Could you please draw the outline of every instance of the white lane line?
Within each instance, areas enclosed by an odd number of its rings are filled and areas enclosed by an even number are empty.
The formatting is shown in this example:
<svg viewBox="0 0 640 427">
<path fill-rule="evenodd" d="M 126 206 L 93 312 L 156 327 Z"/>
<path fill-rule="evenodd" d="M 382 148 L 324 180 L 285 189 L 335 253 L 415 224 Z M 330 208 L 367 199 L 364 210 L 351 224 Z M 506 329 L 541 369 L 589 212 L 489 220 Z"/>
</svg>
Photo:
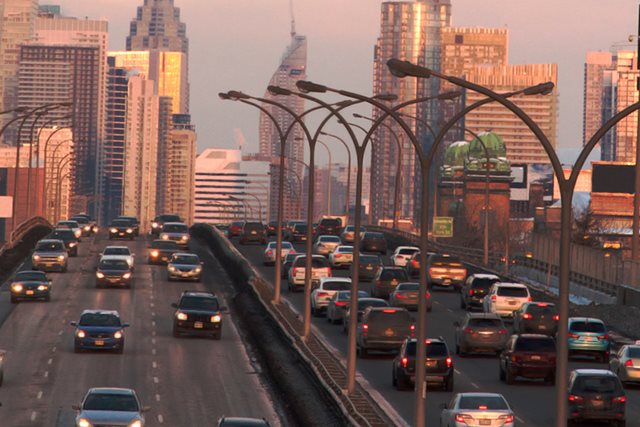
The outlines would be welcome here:
<svg viewBox="0 0 640 427">
<path fill-rule="evenodd" d="M 152 354 L 155 355 L 156 355 L 156 350 L 154 347 L 152 350 Z"/>
<path fill-rule="evenodd" d="M 49 360 L 48 358 L 47 364 L 50 365 L 52 364 L 53 360 L 51 357 Z"/>
<path fill-rule="evenodd" d="M 440 305 L 440 302 L 436 301 L 433 301 L 434 304 L 439 305 Z"/>
<path fill-rule="evenodd" d="M 453 310 L 449 308 L 447 308 L 447 311 L 453 313 Z"/>
<path fill-rule="evenodd" d="M 52 352 L 55 353 L 57 349 L 57 348 L 55 345 L 52 349 Z"/>
<path fill-rule="evenodd" d="M 155 396 L 156 401 L 159 402 L 160 400 L 160 396 L 161 395 L 157 394 Z"/>
<path fill-rule="evenodd" d="M 152 336 L 156 337 L 154 336 L 156 336 L 156 331 L 154 330 L 152 330 Z"/>
<path fill-rule="evenodd" d="M 163 423 L 164 421 L 163 417 L 160 413 L 158 416 L 158 421 L 159 423 Z"/>
<path fill-rule="evenodd" d="M 158 384 L 159 382 L 159 378 L 157 377 L 153 377 L 153 380 L 155 384 Z"/>
<path fill-rule="evenodd" d="M 63 333 L 63 330 L 60 330 L 58 334 L 60 337 Z"/>
<path fill-rule="evenodd" d="M 156 327 L 154 326 L 156 326 L 156 321 L 154 320 L 152 320 L 152 326 Z"/>
<path fill-rule="evenodd" d="M 49 371 L 45 371 L 44 373 L 44 377 L 47 378 L 48 378 L 49 374 Z"/>
<path fill-rule="evenodd" d="M 156 369 L 157 368 L 157 364 L 156 361 L 153 361 L 152 364 L 153 369 Z"/>
<path fill-rule="evenodd" d="M 153 345 L 157 344 L 156 343 L 156 339 L 155 338 L 151 338 L 153 339 L 151 340 Z"/>
<path fill-rule="evenodd" d="M 155 317 L 156 315 L 155 311 L 154 313 L 153 311 L 151 314 L 152 317 Z"/>
<path fill-rule="evenodd" d="M 473 382 L 470 382 L 470 383 L 475 389 L 479 389 L 479 386 Z"/>
<path fill-rule="evenodd" d="M 34 411 L 31 413 L 31 417 L 30 418 L 32 422 L 36 420 L 37 415 L 36 411 Z"/>
<path fill-rule="evenodd" d="M 514 417 L 517 419 L 520 424 L 526 424 L 524 420 L 518 416 Z"/>
<path fill-rule="evenodd" d="M 150 303 L 150 307 L 154 308 L 152 307 L 154 307 L 154 303 L 152 302 Z"/>
<path fill-rule="evenodd" d="M 454 368 L 454 372 L 457 374 L 461 374 L 461 373 L 458 369 Z"/>
<path fill-rule="evenodd" d="M 43 395 L 43 391 L 39 391 L 37 395 L 37 399 L 41 399 Z"/>
</svg>

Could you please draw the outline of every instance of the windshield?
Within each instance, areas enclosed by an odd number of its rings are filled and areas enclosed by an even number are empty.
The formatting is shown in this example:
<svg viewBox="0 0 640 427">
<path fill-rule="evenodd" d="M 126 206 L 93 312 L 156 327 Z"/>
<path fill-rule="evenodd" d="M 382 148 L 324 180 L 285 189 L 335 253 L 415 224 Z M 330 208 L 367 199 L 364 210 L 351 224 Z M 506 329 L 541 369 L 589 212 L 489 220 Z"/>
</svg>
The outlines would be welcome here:
<svg viewBox="0 0 640 427">
<path fill-rule="evenodd" d="M 327 259 L 323 257 L 322 258 L 314 257 L 312 259 L 312 268 L 325 268 L 329 267 L 329 265 Z M 306 266 L 306 257 L 301 257 L 295 261 L 295 266 L 298 267 L 305 268 Z"/>
<path fill-rule="evenodd" d="M 288 263 L 292 263 L 298 255 L 298 254 L 293 253 L 295 254 L 288 254 L 285 259 L 285 262 Z"/>
<path fill-rule="evenodd" d="M 50 242 L 39 242 L 36 247 L 35 251 L 38 252 L 61 252 L 65 250 L 64 245 L 60 242 L 54 242 L 48 241 Z"/>
<path fill-rule="evenodd" d="M 302 224 L 296 224 L 294 227 L 294 231 L 297 232 L 302 233 L 306 233 L 307 231 L 307 226 Z"/>
<path fill-rule="evenodd" d="M 53 231 L 50 235 L 51 238 L 54 238 L 63 240 L 76 239 L 75 235 L 72 230 L 64 229 L 58 229 Z"/>
<path fill-rule="evenodd" d="M 86 218 L 82 217 L 73 217 L 75 218 L 70 218 L 75 221 L 79 224 L 88 224 L 89 222 L 90 221 Z"/>
<path fill-rule="evenodd" d="M 219 307 L 218 300 L 215 298 L 191 297 L 183 297 L 180 302 L 180 309 L 192 310 L 213 311 L 218 311 Z"/>
<path fill-rule="evenodd" d="M 116 227 L 125 227 L 130 225 L 130 222 L 126 220 L 122 219 L 117 219 L 112 221 L 111 226 Z"/>
<path fill-rule="evenodd" d="M 399 280 L 404 280 L 408 279 L 408 277 L 406 271 L 401 269 L 387 269 L 383 270 L 380 276 L 380 280 L 390 280 L 394 279 Z"/>
<path fill-rule="evenodd" d="M 153 244 L 152 248 L 159 249 L 178 249 L 177 243 L 173 241 L 170 241 L 160 240 L 158 241 L 154 241 Z"/>
<path fill-rule="evenodd" d="M 86 313 L 81 316 L 79 324 L 81 326 L 103 326 L 116 327 L 121 326 L 120 318 L 112 314 L 104 313 Z"/>
<path fill-rule="evenodd" d="M 507 404 L 503 397 L 499 396 L 461 396 L 459 404 L 459 409 L 466 409 L 471 410 L 475 409 L 498 410 L 507 410 L 509 409 Z"/>
<path fill-rule="evenodd" d="M 351 283 L 336 281 L 327 281 L 329 282 L 324 282 L 323 287 L 324 290 L 333 291 L 337 291 L 346 290 L 350 289 L 351 285 Z"/>
<path fill-rule="evenodd" d="M 444 343 L 437 342 L 433 342 L 426 345 L 426 357 L 444 357 L 448 356 L 447 348 Z M 416 341 L 411 341 L 407 344 L 406 351 L 407 355 L 415 357 L 416 353 Z"/>
<path fill-rule="evenodd" d="M 379 299 L 365 299 L 363 300 L 359 300 L 358 303 L 358 310 L 362 311 L 363 310 L 368 307 L 388 307 L 389 305 L 387 301 Z"/>
<path fill-rule="evenodd" d="M 397 291 L 418 291 L 419 289 L 419 284 L 417 283 L 400 283 L 396 288 Z"/>
<path fill-rule="evenodd" d="M 500 286 L 497 291 L 498 296 L 506 297 L 510 297 L 525 298 L 529 296 L 528 289 L 521 287 L 514 287 Z"/>
<path fill-rule="evenodd" d="M 36 272 L 31 271 L 27 272 L 21 272 L 17 273 L 14 279 L 16 281 L 48 281 L 48 280 L 45 274 L 41 272 Z"/>
<path fill-rule="evenodd" d="M 282 242 L 282 249 L 293 249 L 293 245 L 289 242 Z M 277 245 L 274 245 L 274 249 L 275 247 Z"/>
<path fill-rule="evenodd" d="M 188 228 L 186 225 L 182 224 L 165 224 L 163 227 L 163 232 L 176 233 L 188 233 Z"/>
<path fill-rule="evenodd" d="M 174 255 L 174 256 L 171 262 L 174 263 L 182 264 L 195 265 L 199 264 L 199 257 L 196 255 Z"/>
<path fill-rule="evenodd" d="M 529 313 L 539 315 L 553 315 L 557 313 L 554 304 L 542 304 L 529 304 L 526 309 L 526 312 Z"/>
<path fill-rule="evenodd" d="M 319 240 L 322 242 L 339 243 L 341 242 L 340 238 L 336 236 L 322 236 Z"/>
<path fill-rule="evenodd" d="M 554 340 L 550 338 L 522 338 L 517 340 L 515 348 L 516 351 L 533 352 L 555 352 L 556 348 Z"/>
<path fill-rule="evenodd" d="M 380 257 L 373 255 L 361 255 L 360 258 L 360 263 L 363 264 L 381 264 L 382 262 Z"/>
<path fill-rule="evenodd" d="M 499 328 L 503 327 L 503 322 L 499 319 L 487 319 L 480 318 L 476 319 L 469 319 L 468 324 L 469 327 L 492 327 Z"/>
<path fill-rule="evenodd" d="M 640 358 L 640 347 L 629 347 L 628 352 L 628 357 L 633 358 Z"/>
<path fill-rule="evenodd" d="M 384 239 L 384 235 L 382 233 L 374 232 L 366 232 L 364 236 L 365 239 Z"/>
<path fill-rule="evenodd" d="M 108 247 L 104 249 L 103 254 L 104 255 L 126 255 L 126 256 L 130 255 L 130 253 L 129 248 L 123 247 Z"/>
<path fill-rule="evenodd" d="M 575 322 L 571 322 L 570 330 L 574 332 L 582 332 L 601 333 L 606 331 L 603 323 L 597 322 L 573 321 Z"/>
<path fill-rule="evenodd" d="M 79 226 L 80 225 L 76 222 L 74 221 L 61 221 L 58 223 L 58 227 L 62 228 L 69 227 L 74 228 L 78 228 Z"/>
<path fill-rule="evenodd" d="M 377 311 L 371 311 L 369 315 L 368 322 L 371 323 L 381 323 L 387 326 L 402 326 L 409 325 L 413 323 L 412 319 L 408 311 L 404 310 L 389 310 L 387 311 L 381 310 Z"/>
<path fill-rule="evenodd" d="M 337 248 L 337 252 L 344 253 L 353 253 L 353 246 L 342 246 Z"/>
<path fill-rule="evenodd" d="M 137 224 L 137 220 L 136 218 L 128 217 L 121 217 L 115 220 L 122 221 L 127 224 L 132 225 L 133 225 Z"/>
<path fill-rule="evenodd" d="M 93 393 L 86 397 L 83 407 L 83 410 L 101 411 L 112 411 L 135 412 L 139 410 L 138 404 L 134 396 L 129 394 Z"/>
<path fill-rule="evenodd" d="M 498 278 L 489 279 L 487 278 L 475 278 L 472 283 L 471 287 L 475 289 L 483 289 L 487 290 L 490 289 L 493 284 L 500 281 Z"/>
<path fill-rule="evenodd" d="M 125 260 L 119 259 L 103 259 L 100 263 L 99 268 L 102 269 L 128 270 L 129 269 L 129 265 Z"/>
<path fill-rule="evenodd" d="M 399 254 L 404 255 L 411 255 L 419 251 L 419 249 L 411 248 L 403 248 L 398 251 Z"/>
<path fill-rule="evenodd" d="M 573 388 L 574 392 L 580 391 L 587 393 L 610 393 L 619 391 L 619 387 L 617 378 L 609 376 L 579 376 L 576 380 Z"/>
<path fill-rule="evenodd" d="M 181 218 L 179 216 L 175 215 L 163 215 L 159 216 L 157 221 L 166 222 L 181 222 Z"/>
</svg>

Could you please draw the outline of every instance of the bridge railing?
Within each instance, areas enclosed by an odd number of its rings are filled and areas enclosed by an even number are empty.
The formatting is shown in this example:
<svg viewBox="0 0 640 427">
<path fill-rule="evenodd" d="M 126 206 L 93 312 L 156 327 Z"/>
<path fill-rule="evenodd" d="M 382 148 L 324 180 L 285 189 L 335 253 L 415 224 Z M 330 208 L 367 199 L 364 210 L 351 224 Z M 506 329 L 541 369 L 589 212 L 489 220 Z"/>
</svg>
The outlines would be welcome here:
<svg viewBox="0 0 640 427">
<path fill-rule="evenodd" d="M 7 250 L 13 247 L 15 243 L 20 241 L 32 228 L 41 225 L 52 227 L 48 220 L 43 217 L 39 216 L 34 216 L 24 221 L 17 226 L 12 232 L 8 240 L 4 242 L 0 248 L 0 257 Z"/>
</svg>

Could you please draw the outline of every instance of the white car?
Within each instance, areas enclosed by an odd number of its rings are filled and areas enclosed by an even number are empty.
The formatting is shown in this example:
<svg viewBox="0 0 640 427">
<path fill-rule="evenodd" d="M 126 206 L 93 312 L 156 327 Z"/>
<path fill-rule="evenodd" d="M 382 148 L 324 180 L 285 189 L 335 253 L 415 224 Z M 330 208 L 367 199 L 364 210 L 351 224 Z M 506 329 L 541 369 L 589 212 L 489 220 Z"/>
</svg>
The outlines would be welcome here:
<svg viewBox="0 0 640 427">
<path fill-rule="evenodd" d="M 407 263 L 412 257 L 413 254 L 420 251 L 420 248 L 412 246 L 398 246 L 393 253 L 390 258 L 392 262 L 395 266 L 405 267 Z"/>
<path fill-rule="evenodd" d="M 263 265 L 271 265 L 275 264 L 276 260 L 276 253 L 277 241 L 272 241 L 268 243 L 263 255 Z M 294 247 L 289 241 L 282 241 L 281 255 L 280 260 L 284 259 L 287 255 L 297 253 Z"/>
<path fill-rule="evenodd" d="M 320 235 L 316 240 L 313 246 L 313 253 L 326 256 L 333 252 L 337 246 L 341 245 L 341 241 L 338 236 L 330 235 Z"/>
<path fill-rule="evenodd" d="M 129 247 L 125 246 L 106 246 L 100 255 L 100 257 L 105 256 L 121 258 L 127 261 L 128 264 L 133 270 L 134 266 L 134 258 L 135 254 L 131 253 Z"/>
<path fill-rule="evenodd" d="M 351 265 L 353 261 L 353 246 L 347 245 L 338 245 L 334 251 L 330 253 L 328 258 L 330 265 L 334 268 L 338 268 Z"/>
<path fill-rule="evenodd" d="M 87 393 L 80 405 L 74 405 L 73 407 L 77 412 L 75 425 L 78 427 L 90 427 L 98 425 L 138 427 L 143 427 L 145 423 L 144 413 L 150 410 L 148 407 L 142 407 L 138 399 L 134 390 L 122 388 L 91 388 Z"/>
<path fill-rule="evenodd" d="M 494 426 L 507 427 L 515 427 L 515 414 L 504 397 L 500 394 L 496 393 L 458 393 L 453 398 L 448 405 L 443 403 L 443 409 L 440 416 L 440 427 Z"/>
<path fill-rule="evenodd" d="M 512 283 L 494 283 L 485 297 L 483 303 L 483 310 L 487 313 L 494 313 L 504 317 L 513 317 L 513 313 L 521 308 L 523 304 L 532 300 L 528 287 L 524 284 Z"/>
<path fill-rule="evenodd" d="M 288 288 L 291 292 L 299 288 L 303 288 L 305 283 L 306 259 L 306 255 L 298 255 L 293 262 L 288 272 Z M 312 262 L 311 281 L 318 283 L 322 277 L 331 277 L 332 273 L 331 268 L 326 258 L 321 255 L 312 255 Z"/>
<path fill-rule="evenodd" d="M 311 293 L 311 313 L 315 316 L 320 316 L 327 308 L 331 299 L 336 292 L 341 291 L 347 291 L 351 289 L 351 278 L 327 277 L 325 278 L 321 278 L 319 284 Z"/>
</svg>

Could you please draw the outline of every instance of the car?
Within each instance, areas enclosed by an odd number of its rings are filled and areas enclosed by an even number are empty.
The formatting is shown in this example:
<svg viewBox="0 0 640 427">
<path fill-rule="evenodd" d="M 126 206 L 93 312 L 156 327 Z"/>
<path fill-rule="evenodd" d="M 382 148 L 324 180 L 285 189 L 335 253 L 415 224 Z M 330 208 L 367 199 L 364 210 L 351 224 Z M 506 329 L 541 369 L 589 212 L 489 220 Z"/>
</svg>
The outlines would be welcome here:
<svg viewBox="0 0 640 427">
<path fill-rule="evenodd" d="M 103 256 L 98 263 L 96 270 L 96 289 L 105 286 L 121 286 L 130 288 L 133 281 L 133 272 L 127 261 L 118 256 Z"/>
<path fill-rule="evenodd" d="M 296 257 L 300 255 L 301 254 L 295 253 L 289 253 L 282 261 L 281 274 L 281 278 L 284 279 L 288 278 L 288 274 L 291 266 Z"/>
<path fill-rule="evenodd" d="M 12 279 L 10 285 L 10 299 L 11 303 L 16 303 L 20 300 L 38 299 L 42 299 L 45 301 L 50 301 L 51 295 L 52 282 L 43 271 L 24 270 L 16 273 Z"/>
<path fill-rule="evenodd" d="M 405 266 L 410 279 L 415 279 L 419 277 L 420 272 L 421 252 L 419 251 L 412 254 L 408 260 Z M 430 254 L 426 255 L 429 256 Z"/>
<path fill-rule="evenodd" d="M 203 265 L 198 255 L 191 253 L 178 252 L 173 254 L 167 265 L 167 273 L 169 281 L 176 280 L 188 280 L 201 281 Z"/>
<path fill-rule="evenodd" d="M 552 336 L 556 335 L 558 328 L 559 314 L 554 304 L 545 302 L 526 302 L 519 310 L 515 311 L 513 319 L 513 326 L 515 333 L 533 333 L 544 334 Z"/>
<path fill-rule="evenodd" d="M 71 407 L 77 411 L 75 422 L 76 427 L 118 426 L 137 427 L 144 427 L 145 423 L 144 413 L 149 411 L 150 407 L 142 407 L 134 390 L 122 388 L 91 388 L 87 392 L 80 405 L 75 405 Z"/>
<path fill-rule="evenodd" d="M 288 272 L 288 288 L 290 292 L 293 292 L 299 288 L 303 288 L 305 283 L 306 255 L 298 255 L 294 260 Z M 326 258 L 321 255 L 312 255 L 312 267 L 311 276 L 312 284 L 319 283 L 320 279 L 324 277 L 332 277 L 332 271 Z"/>
<path fill-rule="evenodd" d="M 164 223 L 169 222 L 184 222 L 178 215 L 172 214 L 162 214 L 155 217 L 151 224 L 150 234 L 158 236 L 162 230 Z"/>
<path fill-rule="evenodd" d="M 456 427 L 479 426 L 485 425 L 490 426 L 511 427 L 515 427 L 515 414 L 502 394 L 494 393 L 479 393 L 471 392 L 469 393 L 456 393 L 448 404 L 443 404 L 440 416 L 440 427 Z"/>
<path fill-rule="evenodd" d="M 388 301 L 378 298 L 373 298 L 368 296 L 358 299 L 358 302 L 356 316 L 356 324 L 360 323 L 365 310 L 369 307 L 389 307 Z M 351 307 L 347 306 L 345 312 L 343 316 L 343 333 L 347 333 L 350 320 L 351 316 Z"/>
<path fill-rule="evenodd" d="M 636 383 L 640 382 L 640 345 L 637 341 L 635 344 L 630 344 L 624 345 L 619 349 L 617 353 L 612 353 L 609 364 L 610 366 L 610 370 L 617 375 L 624 386 L 630 383 Z"/>
<path fill-rule="evenodd" d="M 506 343 L 509 338 L 509 333 L 501 317 L 496 314 L 490 313 L 467 313 L 462 322 L 454 321 L 455 331 L 455 353 L 461 356 L 474 352 L 490 352 L 496 354 L 500 354 Z"/>
<path fill-rule="evenodd" d="M 409 310 L 417 310 L 419 303 L 419 283 L 415 282 L 400 282 L 391 293 L 389 297 L 389 302 L 391 306 L 398 307 L 403 307 Z M 428 312 L 432 312 L 432 301 L 430 292 L 426 289 L 426 307 Z"/>
<path fill-rule="evenodd" d="M 284 226 L 284 233 L 286 234 L 290 234 L 296 224 L 306 224 L 306 222 L 302 220 L 289 220 L 288 222 L 287 220 Z"/>
<path fill-rule="evenodd" d="M 191 335 L 208 336 L 216 340 L 221 340 L 223 317 L 222 315 L 227 309 L 221 306 L 216 295 L 208 292 L 192 291 L 184 291 L 181 295 L 179 302 L 170 304 L 176 310 L 174 314 L 173 329 L 173 335 L 176 337 L 186 334 Z"/>
<path fill-rule="evenodd" d="M 66 272 L 68 267 L 68 253 L 62 240 L 56 239 L 44 239 L 37 242 L 33 253 L 31 259 L 33 269 L 46 271 L 53 270 L 57 270 L 62 272 Z"/>
<path fill-rule="evenodd" d="M 351 299 L 351 291 L 347 290 L 335 292 L 331 298 L 327 307 L 326 316 L 328 322 L 334 324 L 343 321 L 346 311 L 348 310 Z M 366 298 L 370 295 L 364 291 L 358 291 L 358 301 L 362 298 Z"/>
<path fill-rule="evenodd" d="M 266 232 L 263 224 L 259 222 L 245 222 L 242 229 L 239 239 L 240 244 L 246 244 L 250 242 L 256 242 L 260 244 L 266 244 L 267 240 Z"/>
<path fill-rule="evenodd" d="M 371 281 L 376 275 L 379 269 L 382 268 L 383 264 L 381 257 L 377 255 L 360 254 L 359 263 L 358 274 L 359 280 L 366 281 Z M 354 272 L 352 267 L 351 272 L 352 277 Z"/>
<path fill-rule="evenodd" d="M 499 379 L 509 384 L 514 384 L 517 377 L 532 379 L 542 379 L 546 384 L 555 385 L 556 371 L 556 362 L 557 354 L 555 341 L 551 336 L 540 334 L 515 334 L 510 337 L 499 357 Z"/>
<path fill-rule="evenodd" d="M 332 296 L 339 291 L 346 291 L 351 289 L 351 279 L 347 278 L 330 277 L 320 278 L 318 286 L 313 289 L 310 296 L 311 300 L 311 314 L 318 317 L 325 312 Z"/>
<path fill-rule="evenodd" d="M 171 240 L 176 242 L 180 247 L 184 248 L 188 248 L 189 240 L 190 238 L 189 233 L 189 229 L 187 225 L 183 223 L 173 222 L 168 222 L 163 224 L 162 230 L 160 234 L 160 239 L 165 240 Z"/>
<path fill-rule="evenodd" d="M 362 316 L 361 322 L 357 325 L 356 340 L 356 349 L 357 355 L 361 358 L 366 358 L 371 350 L 380 351 L 398 351 L 407 337 L 413 338 L 415 334 L 415 325 L 411 316 L 407 310 L 403 308 L 393 307 L 370 307 L 366 308 Z"/>
<path fill-rule="evenodd" d="M 266 232 L 267 236 L 276 236 L 278 227 L 278 221 L 271 221 L 269 222 L 268 222 L 265 228 L 266 228 Z M 284 230 L 284 226 L 280 229 Z"/>
<path fill-rule="evenodd" d="M 373 279 L 373 284 L 371 294 L 373 297 L 380 298 L 389 298 L 390 293 L 394 290 L 397 285 L 402 282 L 408 282 L 409 280 L 406 270 L 400 267 L 384 266 L 379 268 Z"/>
<path fill-rule="evenodd" d="M 126 216 L 122 215 L 117 218 L 117 219 L 127 221 L 129 225 L 133 230 L 133 234 L 135 238 L 139 236 L 139 231 L 140 227 L 138 218 L 137 217 L 131 216 Z"/>
<path fill-rule="evenodd" d="M 45 238 L 50 239 L 54 239 L 63 241 L 68 254 L 71 257 L 75 257 L 78 255 L 78 251 L 79 241 L 72 230 L 68 229 L 55 229 Z"/>
<path fill-rule="evenodd" d="M 568 343 L 569 357 L 579 354 L 585 355 L 593 355 L 602 363 L 608 363 L 610 354 L 611 342 L 607 330 L 603 321 L 599 319 L 583 317 L 572 317 L 568 319 Z"/>
<path fill-rule="evenodd" d="M 528 288 L 525 284 L 500 282 L 493 284 L 483 301 L 483 311 L 486 313 L 495 313 L 503 317 L 513 317 L 514 312 L 520 309 L 522 305 L 533 300 Z"/>
<path fill-rule="evenodd" d="M 342 226 L 342 222 L 340 218 L 321 218 L 318 224 L 316 229 L 314 229 L 314 235 L 327 235 L 340 236 Z"/>
<path fill-rule="evenodd" d="M 307 238 L 308 227 L 306 223 L 295 223 L 290 231 L 287 235 L 287 240 L 294 242 L 306 242 Z"/>
<path fill-rule="evenodd" d="M 120 257 L 126 261 L 133 270 L 134 267 L 134 258 L 135 254 L 131 253 L 130 248 L 126 246 L 106 246 L 100 254 L 99 253 L 100 257 L 105 256 Z"/>
<path fill-rule="evenodd" d="M 467 270 L 462 263 L 459 257 L 446 254 L 430 254 L 427 260 L 426 268 L 427 276 L 427 284 L 430 289 L 436 286 L 457 290 L 459 291 L 467 278 Z"/>
<path fill-rule="evenodd" d="M 123 353 L 125 344 L 125 334 L 124 329 L 130 326 L 128 323 L 122 321 L 118 312 L 114 310 L 84 310 L 81 315 L 79 320 L 70 322 L 71 326 L 75 326 L 74 339 L 74 352 L 78 353 L 84 350 L 107 350 L 119 353 Z"/>
<path fill-rule="evenodd" d="M 261 419 L 257 418 L 235 417 L 223 417 L 218 420 L 217 427 L 270 427 L 271 425 L 266 419 L 262 418 Z"/>
<path fill-rule="evenodd" d="M 360 251 L 365 252 L 371 252 L 380 253 L 381 255 L 385 255 L 387 251 L 387 243 L 384 234 L 379 232 L 368 232 L 370 231 L 364 233 L 362 238 L 360 242 Z"/>
<path fill-rule="evenodd" d="M 353 246 L 343 245 L 339 245 L 330 253 L 328 257 L 330 265 L 334 268 L 338 268 L 347 267 L 353 264 Z"/>
<path fill-rule="evenodd" d="M 340 237 L 333 235 L 319 235 L 316 239 L 313 245 L 313 253 L 316 254 L 327 256 L 338 246 L 341 244 Z"/>
<path fill-rule="evenodd" d="M 242 228 L 245 222 L 246 221 L 236 221 L 231 223 L 228 230 L 228 236 L 231 238 L 240 236 L 241 232 L 242 232 Z"/>
<path fill-rule="evenodd" d="M 340 235 L 341 241 L 345 244 L 353 243 L 354 242 L 355 234 L 355 226 L 353 225 L 347 225 L 343 230 L 341 234 Z M 362 236 L 362 233 L 366 232 L 366 228 L 361 226 L 360 231 L 360 232 Z"/>
<path fill-rule="evenodd" d="M 425 342 L 426 351 L 425 354 L 425 373 L 427 382 L 440 384 L 445 391 L 453 391 L 454 383 L 454 372 L 453 359 L 445 340 L 441 337 L 437 338 L 428 338 Z M 392 365 L 392 384 L 397 390 L 413 389 L 415 384 L 416 366 L 417 340 L 414 338 L 407 338 L 403 344 L 398 354 L 394 359 Z"/>
<path fill-rule="evenodd" d="M 134 240 L 135 236 L 134 229 L 131 225 L 131 221 L 124 219 L 116 218 L 110 222 L 108 228 L 109 232 L 108 236 L 109 240 L 120 238 L 125 238 L 130 240 Z"/>
<path fill-rule="evenodd" d="M 4 360 L 6 357 L 6 351 L 4 350 L 0 350 L 0 386 L 1 386 L 3 382 L 4 372 Z"/>
<path fill-rule="evenodd" d="M 62 220 L 57 223 L 55 228 L 62 229 L 69 229 L 73 231 L 76 238 L 80 241 L 81 238 L 83 234 L 82 228 L 78 222 L 74 220 Z"/>
<path fill-rule="evenodd" d="M 149 248 L 148 255 L 147 259 L 149 264 L 167 264 L 173 254 L 180 251 L 180 248 L 175 241 L 169 240 L 155 239 L 151 244 Z"/>
<path fill-rule="evenodd" d="M 460 308 L 469 310 L 476 309 L 482 310 L 484 298 L 493 284 L 502 281 L 499 277 L 493 274 L 476 273 L 468 276 L 460 293 Z"/>
<path fill-rule="evenodd" d="M 273 241 L 268 243 L 264 251 L 263 258 L 263 265 L 274 265 L 276 261 L 277 255 L 276 257 L 277 242 Z M 290 242 L 286 241 L 282 241 L 281 251 L 281 255 L 279 259 L 279 262 L 283 261 L 286 256 L 290 254 L 297 254 L 295 248 Z"/>
<path fill-rule="evenodd" d="M 75 215 L 71 217 L 70 216 L 69 220 L 75 221 L 80 225 L 81 231 L 82 236 L 87 237 L 97 232 L 97 225 L 94 229 L 94 225 L 88 216 L 80 215 Z"/>
<path fill-rule="evenodd" d="M 398 246 L 393 253 L 390 258 L 393 265 L 401 267 L 405 267 L 407 263 L 411 258 L 414 253 L 420 252 L 420 248 L 413 246 Z"/>
<path fill-rule="evenodd" d="M 597 369 L 577 369 L 570 372 L 568 391 L 568 419 L 567 426 L 576 427 L 597 421 L 620 427 L 626 426 L 626 402 L 627 398 L 619 378 L 612 371 Z"/>
</svg>

